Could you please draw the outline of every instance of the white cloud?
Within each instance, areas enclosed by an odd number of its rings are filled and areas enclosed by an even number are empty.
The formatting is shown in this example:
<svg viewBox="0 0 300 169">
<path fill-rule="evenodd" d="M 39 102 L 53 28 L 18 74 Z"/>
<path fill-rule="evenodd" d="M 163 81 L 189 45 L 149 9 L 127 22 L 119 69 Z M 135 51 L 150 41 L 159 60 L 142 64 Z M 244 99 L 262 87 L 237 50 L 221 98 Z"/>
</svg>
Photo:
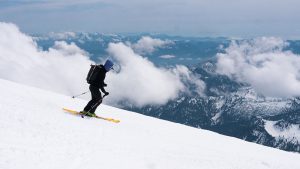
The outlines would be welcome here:
<svg viewBox="0 0 300 169">
<path fill-rule="evenodd" d="M 230 46 L 226 49 L 226 53 L 217 55 L 218 59 L 217 66 L 217 72 L 227 75 L 240 81 L 246 82 L 252 85 L 255 90 L 267 96 L 276 97 L 283 97 L 300 96 L 300 56 L 288 51 L 283 51 L 283 48 L 288 44 L 283 40 L 279 38 L 269 37 L 263 37 L 252 40 L 240 42 L 233 41 Z"/>
<path fill-rule="evenodd" d="M 111 74 L 107 76 L 108 81 L 111 87 L 109 89 L 115 93 L 110 99 L 114 101 L 119 99 L 122 100 L 126 100 L 133 104 L 137 106 L 141 106 L 147 104 L 163 104 L 172 99 L 176 98 L 179 92 L 187 90 L 184 84 L 184 80 L 195 80 L 190 74 L 189 70 L 184 66 L 177 66 L 176 68 L 170 69 L 161 68 L 157 67 L 151 62 L 147 59 L 137 54 L 128 46 L 122 43 L 116 43 L 118 44 L 110 43 L 108 50 L 109 54 L 121 65 L 122 71 L 118 74 Z M 203 92 L 204 84 L 201 80 L 197 80 L 192 83 L 197 83 L 197 85 L 202 85 L 199 88 L 199 93 Z M 116 93 L 115 91 L 120 91 Z"/>
<path fill-rule="evenodd" d="M 34 36 L 33 39 L 36 40 L 50 40 L 48 39 L 55 40 L 64 40 L 73 39 L 77 37 L 77 34 L 74 32 L 67 31 L 65 32 L 51 32 L 47 34 L 43 35 Z"/>
<path fill-rule="evenodd" d="M 272 121 L 264 120 L 265 124 L 265 128 L 268 133 L 269 134 L 274 137 L 281 138 L 279 137 L 287 139 L 291 141 L 297 139 L 295 140 L 300 141 L 300 128 L 299 124 L 292 124 L 288 126 L 285 128 L 281 128 L 276 126 L 276 123 L 279 121 Z"/>
<path fill-rule="evenodd" d="M 192 85 L 195 89 L 194 91 L 200 95 L 204 96 L 204 94 L 203 92 L 206 86 L 204 82 L 198 77 L 191 73 L 191 71 L 185 66 L 181 65 L 177 65 L 175 66 L 177 67 L 172 70 L 174 74 L 176 74 L 179 78 L 180 76 L 181 81 L 186 85 Z M 188 93 L 191 91 L 185 90 Z"/>
<path fill-rule="evenodd" d="M 38 87 L 70 95 L 83 90 L 87 87 L 83 82 L 85 79 L 85 75 L 91 62 L 87 56 L 87 53 L 79 48 L 74 43 L 68 44 L 65 42 L 55 42 L 55 45 L 47 51 L 41 51 L 31 37 L 21 33 L 14 24 L 0 23 L 0 78 Z"/>
<path fill-rule="evenodd" d="M 177 57 L 173 55 L 160 55 L 162 56 L 158 56 L 163 59 L 169 59 Z"/>
<path fill-rule="evenodd" d="M 68 32 L 62 32 L 58 33 L 52 32 L 49 33 L 48 37 L 53 38 L 51 39 L 63 40 L 71 38 L 75 38 L 76 37 L 76 33 L 74 32 L 66 31 Z"/>
<path fill-rule="evenodd" d="M 186 60 L 190 61 L 194 59 L 189 57 L 184 58 L 182 57 L 178 59 L 182 61 Z"/>
<path fill-rule="evenodd" d="M 131 45 L 131 46 L 134 50 L 136 52 L 140 54 L 145 54 L 154 52 L 156 49 L 157 48 L 162 48 L 167 46 L 173 44 L 173 42 L 169 40 L 165 40 L 165 41 L 158 39 L 152 38 L 148 36 L 144 36 L 136 43 Z"/>
<path fill-rule="evenodd" d="M 17 26 L 10 24 L 0 22 L 0 78 L 61 93 L 71 96 L 82 92 L 88 90 L 88 85 L 85 79 L 88 71 L 92 62 L 85 51 L 81 49 L 73 43 L 69 44 L 63 41 L 55 42 L 54 46 L 47 51 L 41 50 L 35 42 L 33 38 L 20 32 Z M 109 54 L 120 64 L 122 69 L 118 74 L 110 72 L 107 75 L 108 90 L 111 94 L 106 101 L 112 104 L 116 104 L 125 100 L 129 103 L 138 106 L 142 106 L 146 104 L 162 104 L 176 97 L 180 91 L 186 91 L 185 81 L 194 81 L 187 68 L 183 66 L 177 66 L 176 68 L 170 69 L 156 67 L 153 63 L 134 52 L 130 47 L 120 43 L 110 43 L 108 50 Z M 203 89 L 200 86 L 199 90 L 200 94 Z M 89 99 L 89 94 L 84 97 Z M 195 81 L 196 85 L 199 81 Z M 200 85 L 203 85 L 200 80 Z"/>
</svg>

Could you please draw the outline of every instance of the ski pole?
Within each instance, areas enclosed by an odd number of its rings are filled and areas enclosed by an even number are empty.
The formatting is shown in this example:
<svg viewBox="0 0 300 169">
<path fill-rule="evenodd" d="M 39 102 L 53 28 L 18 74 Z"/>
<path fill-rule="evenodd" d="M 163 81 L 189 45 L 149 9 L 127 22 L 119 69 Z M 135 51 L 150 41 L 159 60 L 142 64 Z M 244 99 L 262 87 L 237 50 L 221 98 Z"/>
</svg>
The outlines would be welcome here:
<svg viewBox="0 0 300 169">
<path fill-rule="evenodd" d="M 84 92 L 78 95 L 72 96 L 72 98 L 76 98 L 77 97 L 85 94 L 89 92 L 90 91 L 85 91 L 87 92 Z"/>
</svg>

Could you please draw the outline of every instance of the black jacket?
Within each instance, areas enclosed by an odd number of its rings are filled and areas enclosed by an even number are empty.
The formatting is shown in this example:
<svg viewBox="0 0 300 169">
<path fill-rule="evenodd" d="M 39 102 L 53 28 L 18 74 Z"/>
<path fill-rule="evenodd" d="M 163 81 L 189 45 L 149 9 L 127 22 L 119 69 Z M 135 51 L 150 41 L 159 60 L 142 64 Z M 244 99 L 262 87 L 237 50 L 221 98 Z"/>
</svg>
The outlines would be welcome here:
<svg viewBox="0 0 300 169">
<path fill-rule="evenodd" d="M 97 74 L 96 81 L 90 83 L 90 85 L 94 86 L 95 87 L 100 88 L 103 93 L 107 93 L 106 92 L 104 88 L 106 86 L 107 86 L 104 82 L 104 80 L 106 76 L 107 71 L 105 69 L 103 65 L 98 66 L 100 67 L 99 74 Z"/>
</svg>

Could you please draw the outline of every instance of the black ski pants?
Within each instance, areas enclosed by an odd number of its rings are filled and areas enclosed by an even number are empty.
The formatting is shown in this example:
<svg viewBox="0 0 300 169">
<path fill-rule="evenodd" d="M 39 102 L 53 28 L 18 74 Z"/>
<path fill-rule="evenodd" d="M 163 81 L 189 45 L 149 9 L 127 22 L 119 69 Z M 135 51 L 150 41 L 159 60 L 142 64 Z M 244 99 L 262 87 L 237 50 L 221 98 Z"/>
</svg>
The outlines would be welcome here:
<svg viewBox="0 0 300 169">
<path fill-rule="evenodd" d="M 92 85 L 89 86 L 89 87 L 91 94 L 92 99 L 90 100 L 86 106 L 85 105 L 84 111 L 92 113 L 94 113 L 99 105 L 102 103 L 102 96 L 100 91 L 99 88 Z"/>
</svg>

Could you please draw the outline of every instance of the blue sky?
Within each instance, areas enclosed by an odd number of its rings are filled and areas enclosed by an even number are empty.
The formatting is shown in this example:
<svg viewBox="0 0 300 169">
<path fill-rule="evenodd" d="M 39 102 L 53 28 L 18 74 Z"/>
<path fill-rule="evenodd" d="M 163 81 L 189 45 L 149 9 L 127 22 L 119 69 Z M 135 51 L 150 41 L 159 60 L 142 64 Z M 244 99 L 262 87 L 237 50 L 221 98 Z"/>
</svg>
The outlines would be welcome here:
<svg viewBox="0 0 300 169">
<path fill-rule="evenodd" d="M 156 33 L 164 33 L 173 35 L 194 36 L 220 36 L 243 37 L 266 36 L 277 36 L 285 38 L 296 38 L 300 37 L 300 14 L 299 10 L 300 0 L 195 0 L 129 0 L 125 1 L 115 0 L 0 0 L 0 21 L 5 22 L 11 22 L 17 24 L 21 30 L 30 33 L 39 33 L 69 31 L 104 32 L 105 33 L 139 33 L 143 32 Z"/>
</svg>

